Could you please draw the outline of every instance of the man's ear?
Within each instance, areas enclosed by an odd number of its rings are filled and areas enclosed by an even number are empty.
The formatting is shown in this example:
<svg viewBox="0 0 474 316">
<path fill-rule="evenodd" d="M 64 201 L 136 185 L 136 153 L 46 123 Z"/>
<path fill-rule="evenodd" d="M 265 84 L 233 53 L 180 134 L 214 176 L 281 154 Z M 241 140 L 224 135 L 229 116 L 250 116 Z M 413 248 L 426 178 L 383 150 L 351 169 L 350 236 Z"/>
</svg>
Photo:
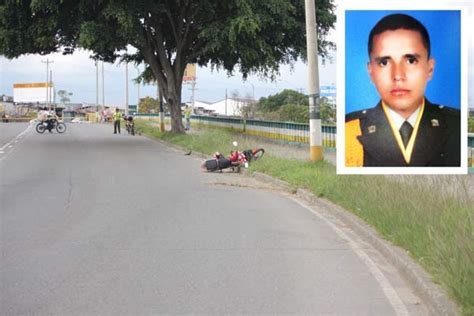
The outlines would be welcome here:
<svg viewBox="0 0 474 316">
<path fill-rule="evenodd" d="M 431 80 L 433 76 L 435 64 L 435 62 L 434 58 L 430 58 L 428 61 L 428 80 Z"/>
<path fill-rule="evenodd" d="M 373 78 L 372 65 L 369 59 L 369 62 L 367 64 L 367 68 L 369 76 L 371 81 L 373 82 Z"/>
</svg>

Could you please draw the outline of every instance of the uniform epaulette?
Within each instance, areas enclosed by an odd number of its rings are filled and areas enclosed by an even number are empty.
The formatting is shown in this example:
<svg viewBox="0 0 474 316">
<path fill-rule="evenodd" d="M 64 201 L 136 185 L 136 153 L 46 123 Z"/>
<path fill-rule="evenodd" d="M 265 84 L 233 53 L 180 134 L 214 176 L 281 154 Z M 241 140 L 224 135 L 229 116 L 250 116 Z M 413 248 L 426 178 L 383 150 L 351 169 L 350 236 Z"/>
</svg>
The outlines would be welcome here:
<svg viewBox="0 0 474 316">
<path fill-rule="evenodd" d="M 450 107 L 442 105 L 436 105 L 436 107 L 442 114 L 447 115 L 459 117 L 460 115 L 460 110 Z"/>
<path fill-rule="evenodd" d="M 363 110 L 357 111 L 346 114 L 345 119 L 346 123 L 347 122 L 365 117 L 370 110 L 371 109 L 365 109 Z"/>
</svg>

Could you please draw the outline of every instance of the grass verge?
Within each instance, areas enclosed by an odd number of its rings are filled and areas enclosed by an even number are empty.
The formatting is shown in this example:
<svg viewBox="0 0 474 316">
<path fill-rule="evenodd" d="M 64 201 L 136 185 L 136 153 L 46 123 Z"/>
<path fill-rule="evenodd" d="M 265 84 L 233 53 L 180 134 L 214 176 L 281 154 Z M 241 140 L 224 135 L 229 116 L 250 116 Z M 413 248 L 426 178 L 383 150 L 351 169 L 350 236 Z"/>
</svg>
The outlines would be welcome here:
<svg viewBox="0 0 474 316">
<path fill-rule="evenodd" d="M 306 188 L 317 196 L 325 198 L 341 206 L 357 215 L 373 227 L 385 238 L 407 250 L 412 257 L 432 275 L 434 281 L 442 285 L 459 305 L 464 315 L 474 315 L 474 238 L 474 197 L 470 196 L 468 184 L 465 176 L 450 177 L 444 176 L 425 178 L 418 176 L 399 176 L 395 177 L 377 176 L 336 175 L 335 167 L 325 162 L 307 162 L 276 157 L 267 152 L 265 158 L 251 166 L 251 170 L 258 171 L 286 181 L 296 187 Z M 209 154 L 215 151 L 226 153 L 232 149 L 232 141 L 237 139 L 240 148 L 251 148 L 257 146 L 254 139 L 220 130 L 206 130 L 198 134 L 178 135 L 170 133 L 160 133 L 157 128 L 145 122 L 136 122 L 141 132 L 183 147 L 189 150 L 194 150 Z"/>
</svg>

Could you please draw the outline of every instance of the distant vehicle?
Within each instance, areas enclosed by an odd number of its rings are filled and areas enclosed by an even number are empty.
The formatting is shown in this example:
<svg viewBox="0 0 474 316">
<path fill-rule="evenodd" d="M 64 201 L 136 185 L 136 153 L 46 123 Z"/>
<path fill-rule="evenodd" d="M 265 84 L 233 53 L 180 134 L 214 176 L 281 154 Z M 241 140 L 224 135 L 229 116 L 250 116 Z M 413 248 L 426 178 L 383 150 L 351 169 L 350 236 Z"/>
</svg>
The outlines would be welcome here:
<svg viewBox="0 0 474 316">
<path fill-rule="evenodd" d="M 91 123 L 91 121 L 89 121 L 84 118 L 75 118 L 71 120 L 70 123 Z"/>
</svg>

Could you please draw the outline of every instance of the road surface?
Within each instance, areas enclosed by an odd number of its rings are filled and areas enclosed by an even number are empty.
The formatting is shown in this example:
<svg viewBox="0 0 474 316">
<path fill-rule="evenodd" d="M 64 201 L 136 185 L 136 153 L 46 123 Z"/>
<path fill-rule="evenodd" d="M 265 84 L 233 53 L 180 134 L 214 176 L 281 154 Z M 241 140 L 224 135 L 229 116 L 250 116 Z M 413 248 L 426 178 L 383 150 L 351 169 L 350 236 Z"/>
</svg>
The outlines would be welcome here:
<svg viewBox="0 0 474 316">
<path fill-rule="evenodd" d="M 362 241 L 347 227 L 333 219 L 323 218 L 317 210 L 296 200 L 272 186 L 241 175 L 229 173 L 203 173 L 199 167 L 201 160 L 141 136 L 113 135 L 111 125 L 89 124 L 69 124 L 66 133 L 38 134 L 26 124 L 0 124 L 0 214 L 1 218 L 0 315 L 95 315 L 196 314 L 423 315 L 427 314 L 426 307 L 381 255 Z"/>
</svg>

